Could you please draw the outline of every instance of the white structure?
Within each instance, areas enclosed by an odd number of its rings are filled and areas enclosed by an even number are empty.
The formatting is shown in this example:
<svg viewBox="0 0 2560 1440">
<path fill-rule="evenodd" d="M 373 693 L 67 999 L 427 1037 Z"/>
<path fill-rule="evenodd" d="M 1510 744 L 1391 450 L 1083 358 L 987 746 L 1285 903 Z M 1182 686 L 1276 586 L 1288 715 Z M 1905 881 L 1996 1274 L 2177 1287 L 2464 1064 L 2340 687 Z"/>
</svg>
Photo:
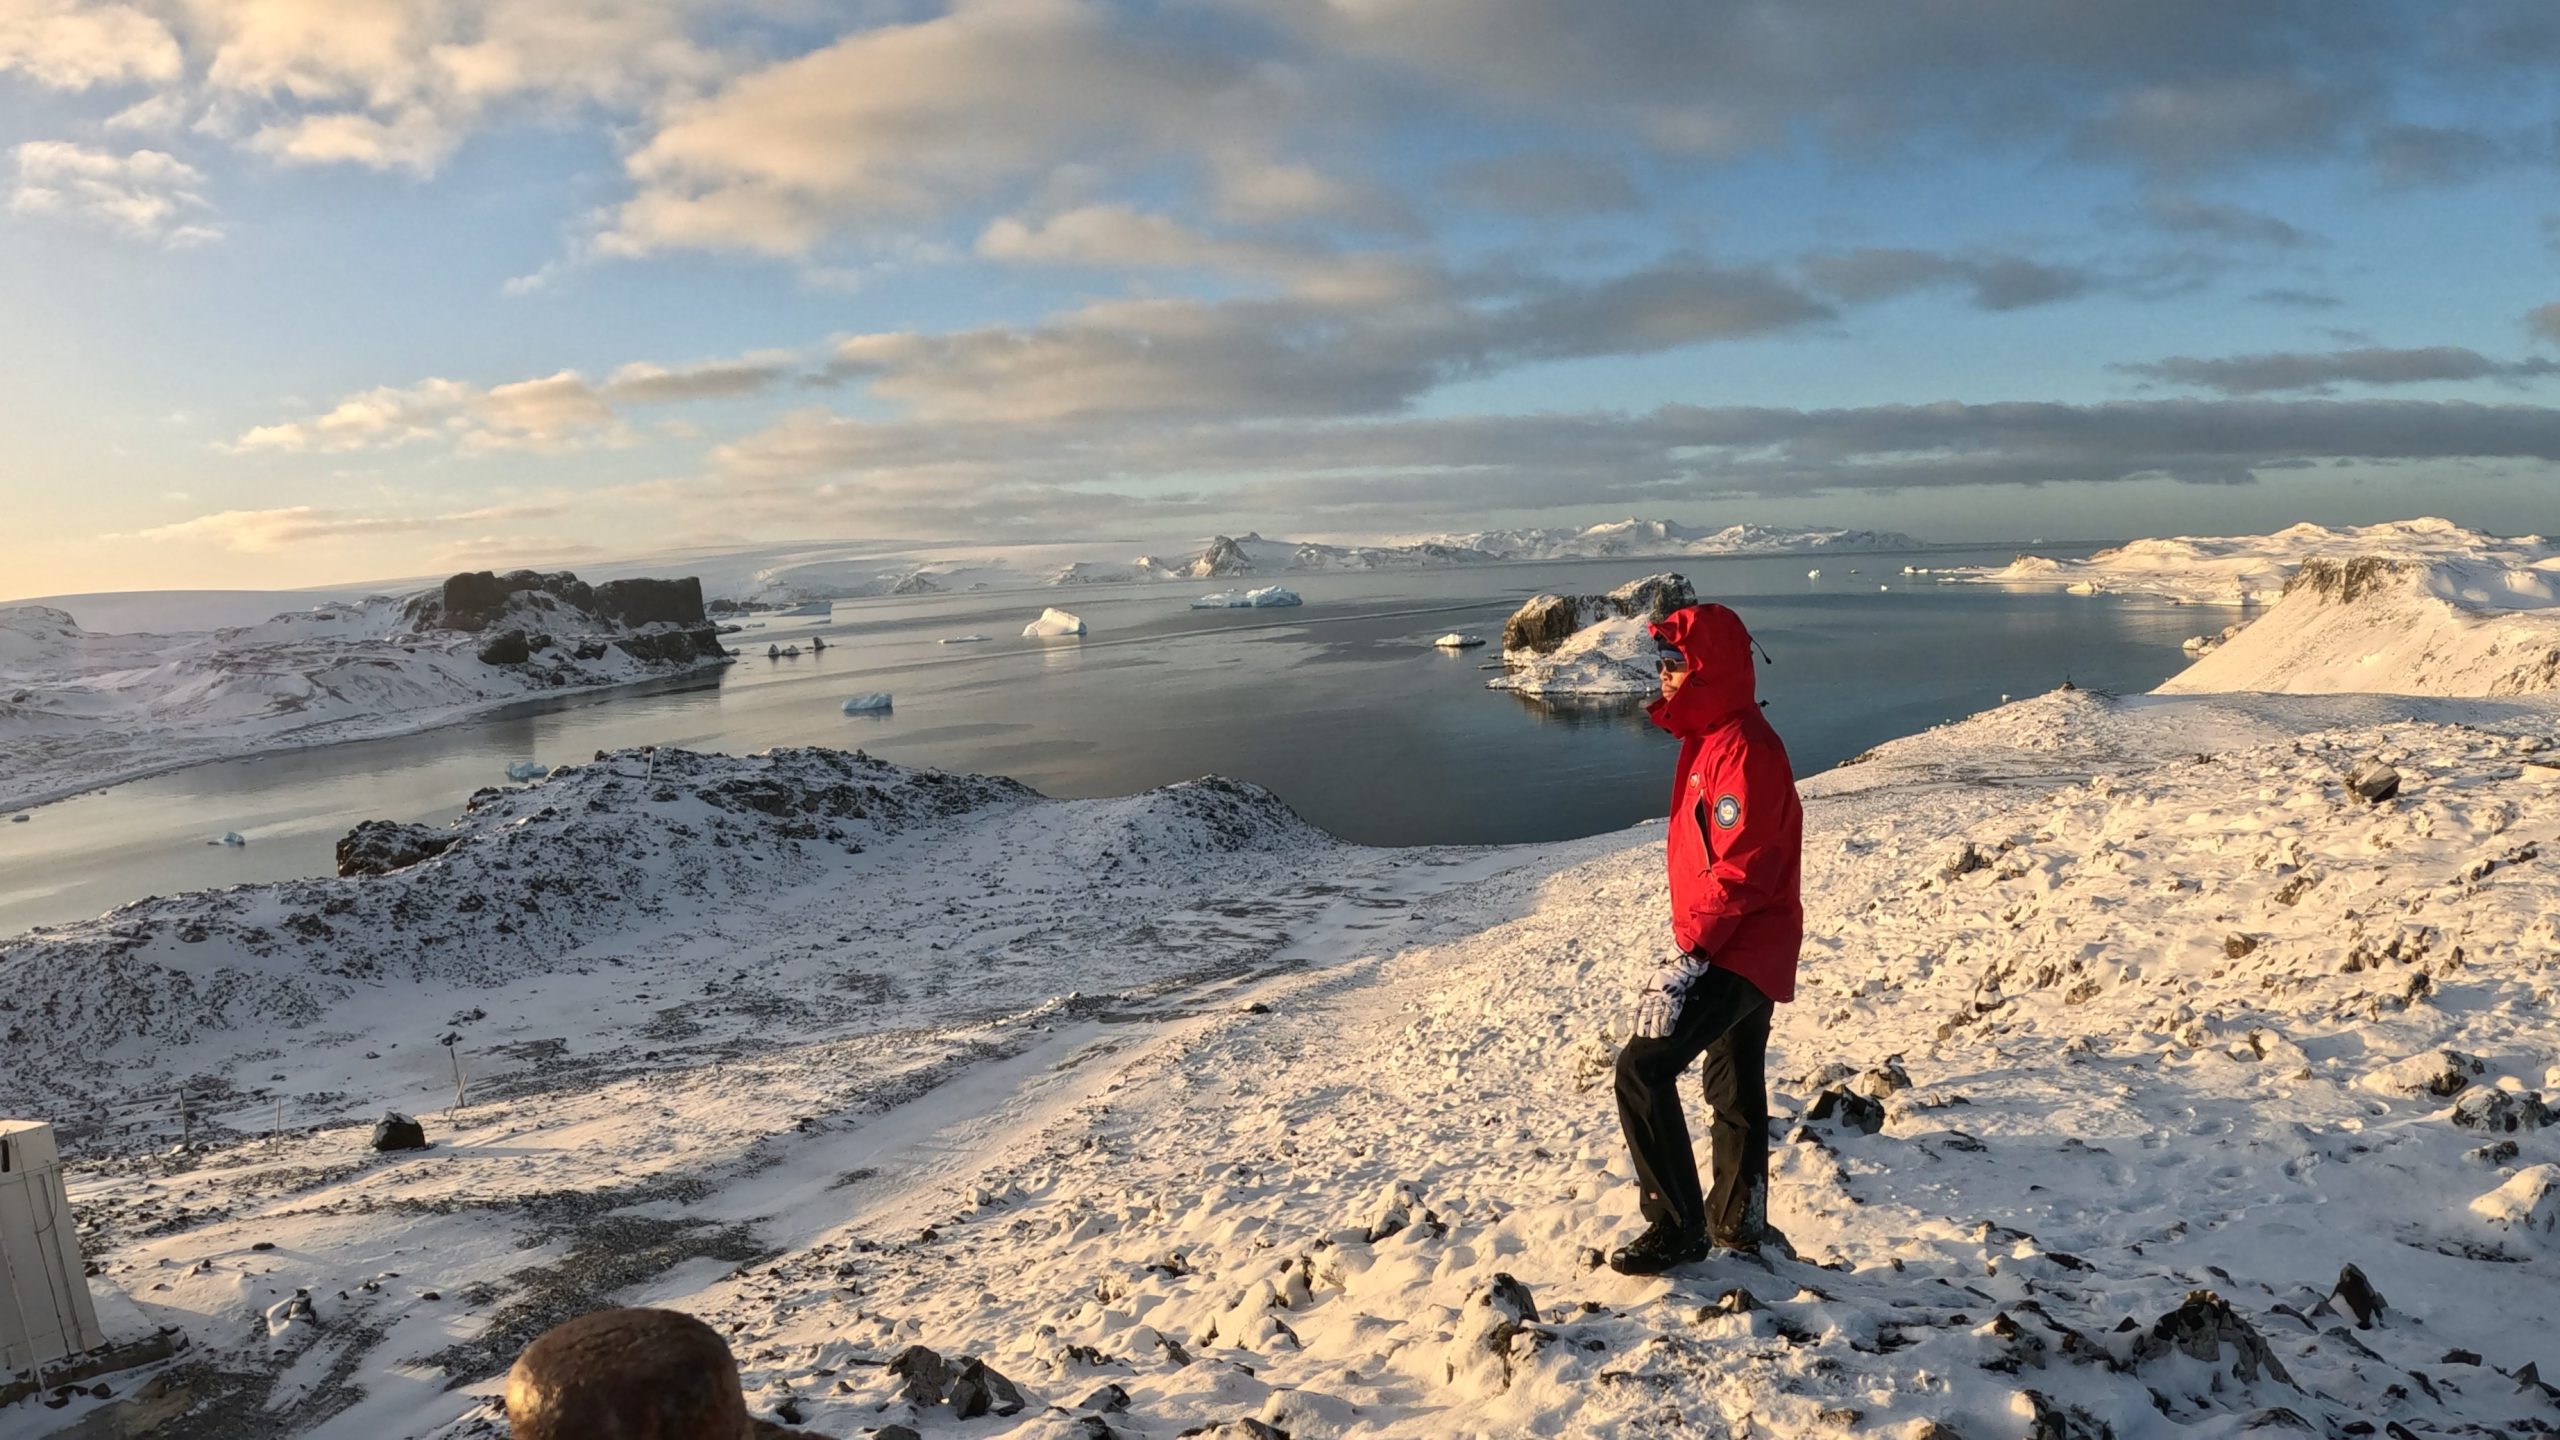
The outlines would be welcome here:
<svg viewBox="0 0 2560 1440">
<path fill-rule="evenodd" d="M 89 1292 L 51 1125 L 37 1121 L 0 1120 L 0 1379 L 104 1344 L 106 1339 Z"/>
</svg>

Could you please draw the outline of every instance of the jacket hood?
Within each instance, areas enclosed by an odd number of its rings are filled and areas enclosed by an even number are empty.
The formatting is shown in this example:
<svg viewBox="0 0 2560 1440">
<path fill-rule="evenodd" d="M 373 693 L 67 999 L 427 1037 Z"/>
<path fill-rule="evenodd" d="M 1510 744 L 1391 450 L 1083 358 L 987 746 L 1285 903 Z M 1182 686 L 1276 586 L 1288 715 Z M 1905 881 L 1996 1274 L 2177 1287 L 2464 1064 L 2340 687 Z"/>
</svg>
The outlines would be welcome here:
<svg viewBox="0 0 2560 1440">
<path fill-rule="evenodd" d="M 1705 603 L 1678 608 L 1649 628 L 1655 640 L 1680 650 L 1689 660 L 1690 676 L 1670 701 L 1655 701 L 1647 714 L 1663 729 L 1684 735 L 1700 733 L 1737 713 L 1753 710 L 1757 705 L 1752 638 L 1737 614 L 1721 604 Z"/>
</svg>

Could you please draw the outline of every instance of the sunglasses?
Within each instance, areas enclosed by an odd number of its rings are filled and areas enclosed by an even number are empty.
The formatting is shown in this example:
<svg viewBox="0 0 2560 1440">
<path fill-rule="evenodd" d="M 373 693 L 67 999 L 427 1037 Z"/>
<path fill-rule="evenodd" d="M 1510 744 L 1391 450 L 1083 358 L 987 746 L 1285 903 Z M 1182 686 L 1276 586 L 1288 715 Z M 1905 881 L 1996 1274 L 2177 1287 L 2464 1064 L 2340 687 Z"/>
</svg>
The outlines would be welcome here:
<svg viewBox="0 0 2560 1440">
<path fill-rule="evenodd" d="M 1666 652 L 1657 656 L 1657 667 L 1658 673 L 1666 674 L 1684 671 L 1690 667 L 1687 655 L 1676 652 Z"/>
</svg>

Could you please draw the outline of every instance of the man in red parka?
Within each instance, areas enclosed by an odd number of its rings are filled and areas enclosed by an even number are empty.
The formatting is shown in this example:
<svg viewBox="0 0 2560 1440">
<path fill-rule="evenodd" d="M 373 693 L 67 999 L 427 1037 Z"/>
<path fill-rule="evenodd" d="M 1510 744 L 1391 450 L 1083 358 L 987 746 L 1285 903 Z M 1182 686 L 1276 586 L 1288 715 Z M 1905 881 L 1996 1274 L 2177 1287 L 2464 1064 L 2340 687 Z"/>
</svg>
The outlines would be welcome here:
<svg viewBox="0 0 2560 1440">
<path fill-rule="evenodd" d="M 1609 1262 L 1620 1273 L 1651 1274 L 1704 1257 L 1712 1246 L 1756 1252 L 1763 1243 L 1785 1244 L 1767 1220 L 1768 1110 L 1764 1066 L 1773 1005 L 1791 1000 L 1803 927 L 1800 885 L 1802 814 L 1785 748 L 1759 710 L 1752 664 L 1754 643 L 1737 615 L 1719 604 L 1697 604 L 1674 611 L 1651 628 L 1659 649 L 1661 699 L 1649 709 L 1652 720 L 1682 741 L 1666 840 L 1675 955 L 1653 973 L 1638 997 L 1633 1035 L 1616 1060 L 1616 1094 L 1649 1228 L 1616 1250 Z M 1704 1194 L 1675 1085 L 1681 1072 L 1704 1055 L 1703 1085 L 1714 1114 L 1711 1130 L 1712 1188 Z"/>
</svg>

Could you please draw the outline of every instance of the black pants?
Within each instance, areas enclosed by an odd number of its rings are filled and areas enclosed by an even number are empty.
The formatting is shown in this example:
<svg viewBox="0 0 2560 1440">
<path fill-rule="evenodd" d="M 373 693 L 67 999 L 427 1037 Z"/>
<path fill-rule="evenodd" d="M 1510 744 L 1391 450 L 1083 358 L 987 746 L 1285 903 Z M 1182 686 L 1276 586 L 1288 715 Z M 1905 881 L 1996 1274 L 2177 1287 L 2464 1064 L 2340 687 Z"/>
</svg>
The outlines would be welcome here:
<svg viewBox="0 0 2560 1440">
<path fill-rule="evenodd" d="M 1670 1037 L 1629 1039 L 1615 1063 L 1619 1116 L 1643 1195 L 1642 1210 L 1648 1221 L 1672 1220 L 1692 1233 L 1753 1239 L 1765 1220 L 1768 1162 L 1768 1107 L 1764 1063 L 1773 1005 L 1752 983 L 1726 971 L 1711 969 L 1691 987 Z M 1676 1086 L 1679 1075 L 1702 1054 L 1705 1098 L 1714 1111 L 1710 1130 L 1713 1189 L 1704 1196 Z"/>
</svg>

